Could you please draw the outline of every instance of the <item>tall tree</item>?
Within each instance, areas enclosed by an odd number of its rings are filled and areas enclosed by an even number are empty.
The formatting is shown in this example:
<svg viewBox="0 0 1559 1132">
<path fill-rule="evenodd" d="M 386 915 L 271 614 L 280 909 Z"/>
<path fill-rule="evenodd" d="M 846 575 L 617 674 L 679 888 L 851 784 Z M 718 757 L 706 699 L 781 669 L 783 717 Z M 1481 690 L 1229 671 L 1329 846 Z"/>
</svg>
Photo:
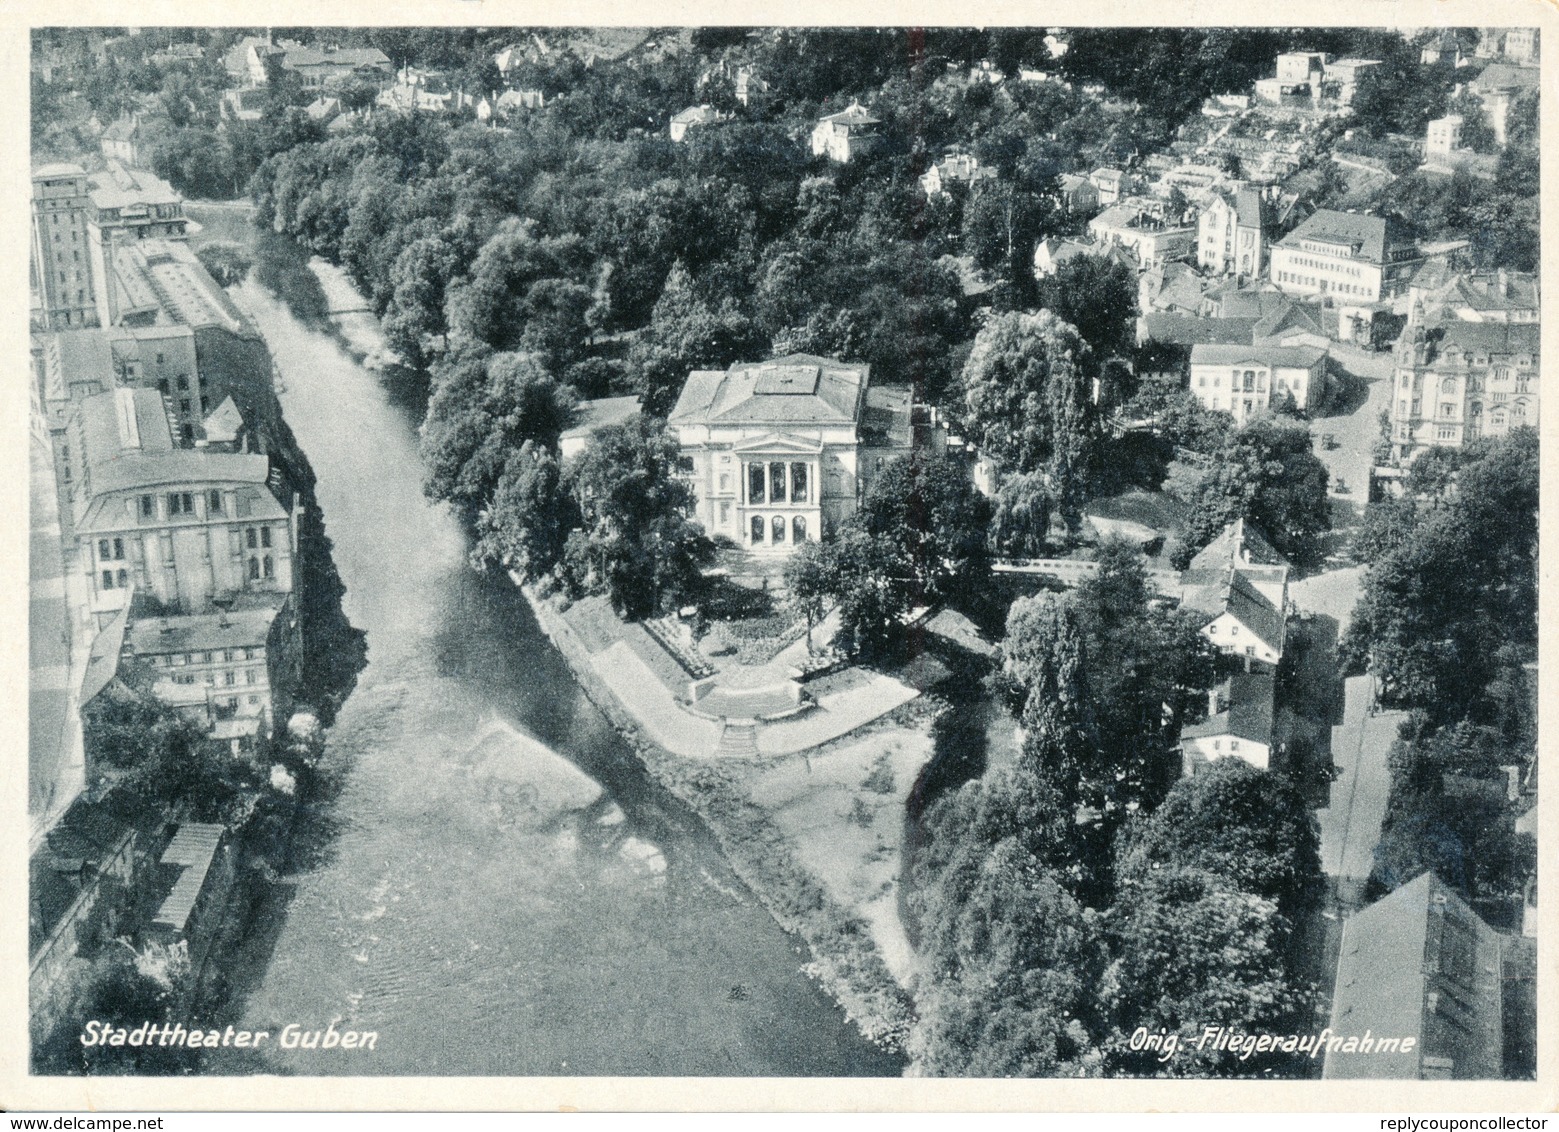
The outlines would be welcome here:
<svg viewBox="0 0 1559 1132">
<path fill-rule="evenodd" d="M 1060 882 L 1013 839 L 1006 839 L 981 858 L 955 894 L 936 889 L 928 896 L 922 951 L 925 974 L 917 1003 L 919 1019 L 910 1042 L 913 1070 L 922 1076 L 996 1077 L 1075 1076 L 1097 1072 L 1097 1056 L 1090 1030 L 1092 989 L 1103 959 L 1095 923 Z"/>
<path fill-rule="evenodd" d="M 507 459 L 490 504 L 480 515 L 477 525 L 478 540 L 473 555 L 481 561 L 499 563 L 519 573 L 526 581 L 535 581 L 549 575 L 561 560 L 568 533 L 578 522 L 578 511 L 571 496 L 563 490 L 561 469 L 550 451 L 533 440 L 527 440 Z"/>
<path fill-rule="evenodd" d="M 912 579 L 916 604 L 971 598 L 988 577 L 989 565 L 986 537 L 990 514 L 990 502 L 975 489 L 965 465 L 950 456 L 919 453 L 894 459 L 875 476 L 855 520 L 863 531 L 888 546 L 900 564 L 899 571 Z"/>
<path fill-rule="evenodd" d="M 1065 516 L 1075 523 L 1087 494 L 1088 474 L 1097 454 L 1101 434 L 1092 397 L 1092 380 L 1096 372 L 1092 351 L 1073 327 L 1046 310 L 1033 314 L 1015 312 L 991 318 L 979 333 L 963 370 L 960 417 L 982 456 L 1004 474 L 1042 471 Z"/>
<path fill-rule="evenodd" d="M 1209 542 L 1231 522 L 1243 518 L 1259 527 L 1278 550 L 1296 563 L 1309 564 L 1320 560 L 1322 535 L 1330 528 L 1329 474 L 1314 452 L 1309 430 L 1295 422 L 1273 417 L 1258 417 L 1228 437 L 1208 469 L 1196 478 L 1183 531 L 1187 557 Z"/>
<path fill-rule="evenodd" d="M 691 516 L 693 501 L 691 489 L 675 472 L 679 446 L 652 417 L 640 417 L 633 422 L 602 428 L 591 437 L 583 452 L 566 465 L 564 480 L 580 516 L 580 527 L 570 534 L 565 545 L 563 566 L 568 582 L 576 593 L 604 592 L 625 616 L 641 617 L 675 605 L 698 591 L 701 566 L 712 548 Z"/>
<path fill-rule="evenodd" d="M 1293 1075 L 1300 1056 L 1270 1053 L 1241 1058 L 1240 1051 L 1197 1048 L 1210 1022 L 1241 1033 L 1304 1033 L 1311 1023 L 1313 996 L 1291 978 L 1287 956 L 1293 931 L 1272 900 L 1241 891 L 1217 874 L 1171 864 L 1154 872 L 1114 906 L 1108 918 L 1117 956 L 1104 980 L 1104 995 L 1115 1021 L 1115 1035 L 1108 1048 L 1110 1066 L 1115 1072 L 1144 1076 L 1225 1077 Z M 1154 1036 L 1174 1035 L 1178 1047 L 1170 1053 L 1131 1048 L 1131 1035 L 1141 1029 Z"/>
<path fill-rule="evenodd" d="M 1052 275 L 1039 283 L 1038 304 L 1075 328 L 1097 358 L 1130 357 L 1135 346 L 1135 328 L 1137 309 L 1137 282 L 1131 270 L 1121 263 L 1101 256 L 1081 255 L 1068 260 Z"/>
<path fill-rule="evenodd" d="M 558 384 L 535 356 L 527 354 L 489 353 L 477 348 L 442 359 L 433 372 L 433 387 L 420 445 L 425 469 L 425 490 L 432 499 L 450 502 L 469 521 L 474 522 L 478 512 L 488 504 L 510 454 L 530 439 L 555 449 L 559 432 L 568 425 L 574 404 L 572 389 Z"/>
<path fill-rule="evenodd" d="M 1179 780 L 1156 811 L 1130 828 L 1116 867 L 1123 900 L 1156 871 L 1173 866 L 1210 872 L 1240 891 L 1273 901 L 1290 923 L 1298 923 L 1318 906 L 1324 887 L 1319 860 L 1319 838 L 1314 819 L 1303 798 L 1289 782 L 1233 757 L 1215 762 L 1207 771 Z"/>
</svg>

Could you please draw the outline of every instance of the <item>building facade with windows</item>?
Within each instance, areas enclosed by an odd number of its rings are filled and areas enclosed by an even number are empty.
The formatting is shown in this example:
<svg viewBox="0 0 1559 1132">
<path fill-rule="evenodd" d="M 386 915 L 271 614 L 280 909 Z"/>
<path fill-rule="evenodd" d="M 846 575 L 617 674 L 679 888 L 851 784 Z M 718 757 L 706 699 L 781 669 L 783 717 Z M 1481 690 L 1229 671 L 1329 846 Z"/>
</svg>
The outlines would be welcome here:
<svg viewBox="0 0 1559 1132">
<path fill-rule="evenodd" d="M 170 614 L 197 614 L 244 594 L 290 594 L 296 550 L 296 502 L 284 506 L 272 491 L 270 463 L 265 456 L 176 447 L 163 399 L 156 391 L 142 388 L 119 388 L 81 400 L 68 424 L 68 540 L 73 541 L 77 566 L 87 577 L 88 613 L 101 625 L 128 602 L 132 588 Z"/>
<path fill-rule="evenodd" d="M 847 163 L 855 157 L 862 156 L 879 148 L 883 141 L 880 131 L 881 121 L 858 103 L 853 103 L 843 111 L 820 118 L 811 135 L 811 150 L 814 156 L 825 156 L 838 163 Z"/>
<path fill-rule="evenodd" d="M 1538 425 L 1540 324 L 1535 322 L 1474 322 L 1451 318 L 1434 327 L 1427 326 L 1421 310 L 1416 309 L 1395 346 L 1392 415 L 1392 443 L 1395 456 L 1402 460 L 1427 447 L 1459 447 L 1480 436 L 1503 436 L 1515 428 Z"/>
<path fill-rule="evenodd" d="M 231 743 L 236 753 L 270 737 L 290 715 L 293 695 L 301 677 L 297 619 L 290 593 L 256 594 L 240 597 L 209 613 L 173 617 L 139 616 L 130 624 L 124 640 L 127 652 L 151 676 L 151 693 L 205 729 L 213 737 Z"/>
<path fill-rule="evenodd" d="M 1374 302 L 1401 292 L 1411 278 L 1419 259 L 1416 247 L 1395 224 L 1385 218 L 1321 209 L 1270 249 L 1270 282 L 1289 294 L 1333 296 L 1340 301 Z"/>
<path fill-rule="evenodd" d="M 1228 413 L 1240 424 L 1269 411 L 1287 395 L 1293 397 L 1296 408 L 1308 408 L 1325 390 L 1327 350 L 1317 346 L 1243 345 L 1196 343 L 1190 350 L 1190 390 L 1205 408 Z"/>
<path fill-rule="evenodd" d="M 94 284 L 89 231 L 92 210 L 87 173 L 77 164 L 56 163 L 34 167 L 32 174 L 31 282 L 33 293 L 33 321 L 39 329 L 71 329 L 98 325 L 97 294 Z"/>
<path fill-rule="evenodd" d="M 1197 227 L 1166 219 L 1155 202 L 1139 201 L 1134 199 L 1115 204 L 1089 221 L 1088 232 L 1096 242 L 1102 245 L 1114 244 L 1130 250 L 1135 256 L 1141 268 L 1147 269 L 1187 256 L 1196 246 Z"/>
<path fill-rule="evenodd" d="M 1265 203 L 1260 191 L 1251 187 L 1241 187 L 1231 195 L 1221 192 L 1214 193 L 1211 201 L 1198 217 L 1197 248 L 1197 264 L 1205 271 L 1251 277 L 1259 276 L 1265 265 Z"/>
<path fill-rule="evenodd" d="M 796 354 L 759 363 L 736 363 L 727 371 L 692 371 L 667 424 L 681 445 L 681 472 L 695 490 L 695 517 L 712 537 L 724 536 L 752 553 L 785 553 L 850 517 L 872 476 L 891 458 L 909 451 L 909 405 L 903 390 L 870 390 L 869 366 L 810 355 Z"/>
</svg>

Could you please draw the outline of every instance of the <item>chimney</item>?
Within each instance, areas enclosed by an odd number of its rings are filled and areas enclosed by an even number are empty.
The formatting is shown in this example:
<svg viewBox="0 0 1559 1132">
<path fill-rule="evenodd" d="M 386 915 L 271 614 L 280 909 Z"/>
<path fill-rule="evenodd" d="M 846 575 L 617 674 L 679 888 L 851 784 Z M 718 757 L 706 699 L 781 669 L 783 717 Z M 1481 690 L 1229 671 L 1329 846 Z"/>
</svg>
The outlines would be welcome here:
<svg viewBox="0 0 1559 1132">
<path fill-rule="evenodd" d="M 1208 714 L 1211 716 L 1218 714 L 1220 709 L 1218 692 L 1216 687 L 1208 690 Z"/>
<path fill-rule="evenodd" d="M 1504 298 L 1508 297 L 1508 292 L 1509 278 L 1506 268 L 1500 267 L 1497 273 L 1497 282 L 1498 294 L 1500 298 Z"/>
</svg>

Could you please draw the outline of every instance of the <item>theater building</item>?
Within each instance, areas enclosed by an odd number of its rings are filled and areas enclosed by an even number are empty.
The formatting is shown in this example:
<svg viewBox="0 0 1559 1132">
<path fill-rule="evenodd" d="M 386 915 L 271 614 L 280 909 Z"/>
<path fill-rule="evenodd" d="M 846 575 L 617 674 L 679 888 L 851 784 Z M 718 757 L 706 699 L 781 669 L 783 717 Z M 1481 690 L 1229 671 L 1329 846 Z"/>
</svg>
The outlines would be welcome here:
<svg viewBox="0 0 1559 1132">
<path fill-rule="evenodd" d="M 697 519 L 712 537 L 722 537 L 753 553 L 785 553 L 851 516 L 874 475 L 892 458 L 910 452 L 910 399 L 906 389 L 870 389 L 868 365 L 801 354 L 761 362 L 733 364 L 727 371 L 692 371 L 667 424 L 681 445 L 680 470 L 695 491 Z"/>
</svg>

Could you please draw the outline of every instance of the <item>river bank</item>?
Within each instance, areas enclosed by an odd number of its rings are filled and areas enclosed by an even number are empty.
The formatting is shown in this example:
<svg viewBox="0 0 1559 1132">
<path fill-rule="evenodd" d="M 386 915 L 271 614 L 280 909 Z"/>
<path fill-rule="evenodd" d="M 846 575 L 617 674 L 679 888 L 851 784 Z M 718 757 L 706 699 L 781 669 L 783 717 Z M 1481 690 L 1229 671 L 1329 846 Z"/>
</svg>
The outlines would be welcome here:
<svg viewBox="0 0 1559 1132">
<path fill-rule="evenodd" d="M 650 775 L 643 760 L 585 695 L 508 578 L 470 569 L 468 536 L 455 517 L 422 494 L 417 428 L 423 413 L 385 370 L 366 365 L 377 328 L 319 261 L 276 236 L 234 223 L 229 238 L 250 240 L 256 270 L 230 292 L 277 356 L 284 409 L 315 469 L 351 622 L 367 631 L 368 663 L 328 733 L 318 772 L 330 788 L 302 811 L 297 850 L 271 901 L 242 926 L 231 1022 L 241 1028 L 274 1029 L 292 1020 L 381 1033 L 377 1049 L 351 1063 L 325 1050 L 215 1060 L 205 1072 L 499 1076 L 898 1076 L 904 1059 L 868 1042 L 803 967 L 811 958 L 802 939 L 784 930 L 734 872 L 705 821 Z M 563 765 L 568 762 L 605 793 L 585 810 L 536 805 Z"/>
<path fill-rule="evenodd" d="M 555 599 L 526 584 L 521 586 L 537 622 L 569 667 L 583 692 L 631 745 L 653 778 L 694 810 L 713 833 L 731 867 L 782 927 L 804 939 L 814 955 L 807 969 L 866 1038 L 884 1049 L 901 1052 L 914 1017 L 908 989 L 914 977 L 913 953 L 897 916 L 898 837 L 905 793 L 930 752 L 928 708 L 915 700 L 867 728 L 805 753 L 781 758 L 690 759 L 676 755 L 646 737 L 635 719 L 594 671 L 587 647 L 561 615 Z M 832 823 L 825 820 L 847 796 L 851 806 Z M 796 834 L 807 833 L 811 853 Z M 851 870 L 852 860 L 868 866 Z M 852 824 L 859 837 L 845 833 Z"/>
</svg>

